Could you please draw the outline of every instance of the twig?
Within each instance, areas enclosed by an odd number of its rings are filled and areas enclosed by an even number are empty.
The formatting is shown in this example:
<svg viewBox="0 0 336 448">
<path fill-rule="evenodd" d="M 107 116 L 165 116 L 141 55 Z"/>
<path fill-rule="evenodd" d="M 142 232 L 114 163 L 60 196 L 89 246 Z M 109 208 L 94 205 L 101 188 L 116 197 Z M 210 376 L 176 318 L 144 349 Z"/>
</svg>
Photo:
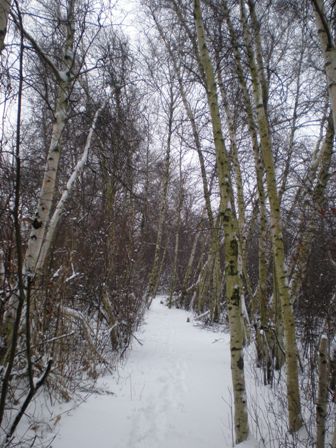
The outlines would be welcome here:
<svg viewBox="0 0 336 448">
<path fill-rule="evenodd" d="M 134 338 L 139 344 L 139 345 L 143 346 L 143 344 L 132 332 L 131 334 Z"/>
<path fill-rule="evenodd" d="M 205 317 L 210 314 L 210 311 L 209 310 L 205 312 L 198 316 L 193 319 L 196 321 L 202 319 L 204 317 Z"/>
<path fill-rule="evenodd" d="M 51 343 L 67 337 L 73 336 L 75 333 L 73 330 L 72 332 L 55 337 L 52 338 L 41 342 L 35 345 L 31 346 L 31 349 L 34 349 L 41 346 L 45 344 Z M 17 352 L 16 355 L 17 356 L 25 352 L 25 350 L 24 350 Z"/>
<path fill-rule="evenodd" d="M 35 385 L 33 384 L 29 391 L 29 392 L 20 410 L 16 416 L 8 434 L 6 438 L 7 442 L 10 442 L 11 439 L 16 429 L 16 428 L 25 412 L 31 401 L 37 392 L 44 383 L 51 369 L 53 361 L 51 358 L 48 362 L 47 366 L 43 374 L 40 378 L 36 383 Z"/>
</svg>

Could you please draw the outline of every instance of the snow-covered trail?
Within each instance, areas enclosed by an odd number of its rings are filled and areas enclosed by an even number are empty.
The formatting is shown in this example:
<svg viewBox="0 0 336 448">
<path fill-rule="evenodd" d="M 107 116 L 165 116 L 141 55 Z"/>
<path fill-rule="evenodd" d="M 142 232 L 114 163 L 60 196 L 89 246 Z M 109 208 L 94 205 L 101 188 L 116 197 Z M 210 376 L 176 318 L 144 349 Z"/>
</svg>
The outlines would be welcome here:
<svg viewBox="0 0 336 448">
<path fill-rule="evenodd" d="M 168 310 L 157 297 L 147 315 L 145 323 L 137 334 L 144 345 L 140 345 L 135 341 L 127 359 L 116 375 L 103 378 L 100 384 L 112 391 L 115 395 L 94 395 L 61 422 L 59 433 L 53 444 L 53 448 L 184 448 L 223 448 L 232 446 L 231 385 L 229 335 L 199 329 L 187 321 L 188 313 L 181 310 Z"/>
</svg>

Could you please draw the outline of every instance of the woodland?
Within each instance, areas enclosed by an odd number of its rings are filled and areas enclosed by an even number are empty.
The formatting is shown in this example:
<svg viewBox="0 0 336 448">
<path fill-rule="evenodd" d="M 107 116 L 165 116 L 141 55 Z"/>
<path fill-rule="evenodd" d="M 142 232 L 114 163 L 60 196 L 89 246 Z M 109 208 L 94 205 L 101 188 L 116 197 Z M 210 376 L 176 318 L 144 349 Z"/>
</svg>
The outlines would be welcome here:
<svg viewBox="0 0 336 448">
<path fill-rule="evenodd" d="M 84 377 L 94 379 L 115 366 L 123 356 L 154 297 L 162 290 L 168 294 L 167 306 L 192 310 L 206 326 L 224 325 L 230 333 L 231 366 L 236 444 L 248 439 L 249 429 L 244 371 L 244 351 L 246 346 L 255 346 L 255 364 L 266 388 L 275 388 L 277 372 L 282 372 L 286 387 L 284 405 L 289 435 L 307 430 L 312 447 L 336 446 L 334 403 L 336 384 L 336 197 L 334 135 L 336 120 L 336 3 L 331 0 L 138 0 L 130 33 L 112 3 L 94 0 L 0 0 L 0 180 L 0 405 L 1 447 L 34 445 L 35 440 L 22 440 L 15 436 L 22 419 L 30 411 L 35 396 L 43 389 L 54 400 L 69 400 L 81 386 Z M 296 446 L 294 439 L 279 446 Z"/>
</svg>

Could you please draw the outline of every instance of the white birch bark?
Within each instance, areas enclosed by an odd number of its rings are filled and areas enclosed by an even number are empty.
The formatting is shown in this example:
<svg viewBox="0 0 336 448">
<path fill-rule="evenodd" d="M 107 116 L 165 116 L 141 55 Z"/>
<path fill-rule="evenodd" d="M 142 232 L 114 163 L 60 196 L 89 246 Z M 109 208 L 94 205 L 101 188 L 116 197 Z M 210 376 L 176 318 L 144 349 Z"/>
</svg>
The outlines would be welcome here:
<svg viewBox="0 0 336 448">
<path fill-rule="evenodd" d="M 34 276 L 44 239 L 45 234 L 47 230 L 48 223 L 56 188 L 56 180 L 61 151 L 61 146 L 60 141 L 65 126 L 65 122 L 67 114 L 67 94 L 64 90 L 66 86 L 61 86 L 59 90 L 58 100 L 56 105 L 55 122 L 53 126 L 51 142 L 49 148 L 45 170 L 37 210 L 34 217 L 28 243 L 25 259 L 25 270 L 27 274 Z"/>
<path fill-rule="evenodd" d="M 316 209 L 322 214 L 325 201 L 325 191 L 330 175 L 330 168 L 333 151 L 334 133 L 333 121 L 330 116 L 324 141 L 318 155 L 313 161 L 312 165 L 309 169 L 309 182 L 314 185 L 310 199 L 306 190 L 302 199 L 311 209 L 311 216 L 308 215 L 308 221 L 306 212 L 301 214 L 299 226 L 300 232 L 295 246 L 291 254 L 291 263 L 290 268 L 291 276 L 290 287 L 291 299 L 293 303 L 298 299 L 299 293 L 307 271 L 307 263 L 313 240 L 318 228 L 318 223 L 316 219 Z"/>
<path fill-rule="evenodd" d="M 278 294 L 281 305 L 282 318 L 284 329 L 287 372 L 287 384 L 288 418 L 290 431 L 296 431 L 300 429 L 303 423 L 302 417 L 298 377 L 298 355 L 296 341 L 295 323 L 292 305 L 290 301 L 288 283 L 288 275 L 285 260 L 285 255 L 282 228 L 280 205 L 276 183 L 275 168 L 272 149 L 272 144 L 267 115 L 267 88 L 265 81 L 258 21 L 255 12 L 253 0 L 248 0 L 250 14 L 252 21 L 252 33 L 250 33 L 244 1 L 240 0 L 240 5 L 244 39 L 248 57 L 249 67 L 252 79 L 252 84 L 263 159 L 266 175 L 266 181 L 270 207 L 271 223 L 272 246 Z M 253 44 L 257 48 L 254 52 Z"/>
<path fill-rule="evenodd" d="M 173 52 L 170 44 L 156 16 L 154 11 L 151 11 L 152 15 L 161 38 L 163 41 L 173 63 L 174 70 L 176 74 L 182 101 L 184 107 L 191 126 L 194 142 L 198 156 L 200 165 L 203 191 L 206 209 L 210 227 L 212 230 L 213 226 L 213 213 L 211 204 L 210 193 L 207 178 L 205 164 L 199 132 L 194 113 L 190 104 L 185 87 L 185 85 L 177 59 Z M 180 21 L 184 22 L 183 18 L 180 16 Z"/>
<path fill-rule="evenodd" d="M 319 37 L 321 47 L 323 54 L 325 65 L 325 71 L 327 79 L 329 96 L 333 115 L 334 128 L 336 129 L 336 49 L 335 42 L 332 35 L 331 27 L 326 18 L 323 0 L 311 0 L 314 7 L 315 19 Z"/>
<path fill-rule="evenodd" d="M 291 127 L 289 137 L 288 143 L 287 156 L 282 176 L 282 180 L 281 185 L 279 189 L 279 201 L 281 205 L 283 196 L 286 191 L 292 158 L 294 151 L 295 135 L 297 130 L 298 120 L 298 112 L 300 96 L 302 75 L 303 63 L 305 51 L 305 47 L 302 41 L 301 44 L 301 49 L 298 64 L 296 84 L 294 98 L 294 102 Z M 303 35 L 302 40 L 303 42 Z"/>
<path fill-rule="evenodd" d="M 261 325 L 265 330 L 267 323 L 267 310 L 266 289 L 267 275 L 266 252 L 267 228 L 266 197 L 263 180 L 264 168 L 262 157 L 259 146 L 257 131 L 257 125 L 255 121 L 255 116 L 245 77 L 241 58 L 240 47 L 230 16 L 226 0 L 222 0 L 224 13 L 233 48 L 233 52 L 235 63 L 235 67 L 244 102 L 243 105 L 246 111 L 248 128 L 251 139 L 256 173 L 258 197 L 259 219 L 260 228 L 258 254 L 259 280 L 255 295 L 257 303 L 256 308 L 259 310 Z"/>
<path fill-rule="evenodd" d="M 208 260 L 202 268 L 200 277 L 199 286 L 197 289 L 197 298 L 193 296 L 193 302 L 197 299 L 198 312 L 202 312 L 205 301 L 205 296 L 208 296 L 210 290 L 210 297 L 212 312 L 212 317 L 218 315 L 221 292 L 221 276 L 219 258 L 219 254 L 220 246 L 217 225 L 214 226 L 214 220 L 211 202 L 210 188 L 208 184 L 206 169 L 199 132 L 194 113 L 187 96 L 185 85 L 177 59 L 153 9 L 151 12 L 157 28 L 172 61 L 177 78 L 181 97 L 189 121 L 191 126 L 193 137 L 200 164 L 201 174 L 205 204 L 208 218 L 211 236 L 210 250 L 208 256 Z M 182 25 L 189 31 L 187 26 L 183 17 L 179 12 L 179 7 L 175 4 L 175 10 Z M 200 59 L 197 47 L 194 47 L 198 60 L 200 64 Z M 199 69 L 203 70 L 201 64 Z M 187 35 L 191 36 L 190 31 Z"/>
<path fill-rule="evenodd" d="M 229 318 L 230 332 L 231 367 L 234 397 L 234 419 L 236 442 L 239 443 L 247 439 L 249 433 L 244 371 L 243 342 L 244 337 L 243 332 L 241 315 L 240 276 L 238 258 L 239 254 L 238 247 L 238 224 L 233 212 L 233 204 L 231 204 L 232 190 L 230 183 L 230 177 L 228 159 L 222 131 L 215 78 L 212 64 L 207 46 L 201 11 L 200 0 L 194 0 L 194 14 L 196 27 L 198 48 L 200 57 L 201 69 L 205 76 L 206 89 L 211 118 L 216 153 L 217 169 L 220 189 L 221 205 L 220 213 L 223 219 L 224 231 L 225 276 L 226 282 L 226 294 Z"/>
<path fill-rule="evenodd" d="M 36 271 L 37 273 L 42 270 L 51 244 L 53 240 L 61 217 L 65 209 L 65 205 L 73 189 L 74 185 L 85 165 L 87 161 L 90 147 L 91 147 L 92 137 L 95 130 L 98 117 L 104 106 L 103 104 L 96 112 L 90 129 L 87 137 L 86 142 L 82 156 L 75 167 L 68 181 L 60 199 L 48 224 L 48 228 L 42 244 L 36 264 Z"/>
<path fill-rule="evenodd" d="M 66 25 L 66 38 L 63 55 L 63 60 L 65 71 L 58 71 L 60 81 L 57 88 L 57 97 L 55 109 L 55 121 L 53 125 L 51 140 L 47 156 L 47 160 L 37 208 L 32 225 L 25 257 L 24 269 L 26 274 L 31 277 L 35 276 L 38 262 L 41 252 L 48 226 L 56 190 L 56 184 L 57 174 L 61 153 L 61 140 L 67 116 L 69 96 L 73 78 L 71 73 L 73 66 L 73 58 L 72 60 L 74 41 L 74 9 L 76 0 L 70 0 Z"/>
<path fill-rule="evenodd" d="M 223 9 L 233 49 L 233 54 L 235 62 L 235 67 L 243 99 L 243 106 L 246 112 L 248 128 L 251 140 L 255 167 L 257 183 L 259 218 L 258 259 L 258 283 L 254 295 L 250 294 L 253 298 L 251 310 L 253 319 L 257 320 L 256 331 L 256 339 L 258 362 L 264 365 L 270 365 L 269 350 L 266 343 L 269 336 L 268 323 L 267 290 L 267 259 L 266 255 L 267 237 L 267 226 L 266 197 L 263 180 L 264 168 L 262 157 L 259 146 L 257 131 L 257 126 L 250 96 L 245 77 L 241 58 L 240 47 L 230 15 L 227 2 L 222 0 Z M 258 313 L 259 320 L 256 319 Z"/>
</svg>

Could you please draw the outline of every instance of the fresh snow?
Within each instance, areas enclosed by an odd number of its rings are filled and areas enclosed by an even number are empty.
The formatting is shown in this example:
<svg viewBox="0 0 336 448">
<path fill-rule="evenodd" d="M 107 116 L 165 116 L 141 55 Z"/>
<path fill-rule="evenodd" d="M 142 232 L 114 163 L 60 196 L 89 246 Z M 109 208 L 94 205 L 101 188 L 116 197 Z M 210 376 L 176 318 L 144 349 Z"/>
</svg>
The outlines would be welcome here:
<svg viewBox="0 0 336 448">
<path fill-rule="evenodd" d="M 229 448 L 234 446 L 233 415 L 233 395 L 231 377 L 229 335 L 222 330 L 218 331 L 199 327 L 199 318 L 183 310 L 169 309 L 163 304 L 165 297 L 161 296 L 154 300 L 142 326 L 134 336 L 132 345 L 118 370 L 98 380 L 94 387 L 91 381 L 84 380 L 72 402 L 56 404 L 46 391 L 40 390 L 18 428 L 17 440 L 26 440 L 28 447 L 36 437 L 35 448 Z M 314 404 L 309 397 L 302 394 L 305 425 L 298 433 L 288 433 L 285 375 L 284 371 L 275 372 L 273 387 L 263 385 L 262 370 L 255 367 L 255 354 L 252 342 L 245 350 L 245 374 L 250 430 L 251 434 L 248 440 L 240 444 L 238 448 L 313 448 L 315 444 Z M 331 441 L 335 410 L 331 402 L 327 427 L 327 444 Z"/>
<path fill-rule="evenodd" d="M 199 327 L 199 318 L 183 310 L 169 309 L 162 303 L 166 299 L 162 296 L 154 300 L 142 326 L 134 336 L 132 345 L 118 370 L 98 380 L 94 387 L 90 381 L 84 381 L 73 401 L 58 404 L 52 401 L 47 391 L 40 390 L 18 428 L 17 440 L 26 439 L 26 446 L 32 446 L 31 441 L 36 437 L 35 448 L 229 448 L 234 446 L 233 415 L 233 395 L 231 378 L 229 334 L 223 332 Z M 247 441 L 240 444 L 238 448 L 311 448 L 315 446 L 314 403 L 302 394 L 305 425 L 298 433 L 288 433 L 285 372 L 276 372 L 273 387 L 263 385 L 262 370 L 255 367 L 255 354 L 252 342 L 245 350 L 245 373 L 250 431 L 251 435 Z M 334 410 L 331 403 L 327 428 L 327 443 L 331 440 Z"/>
<path fill-rule="evenodd" d="M 232 446 L 232 389 L 230 363 L 229 335 L 205 330 L 194 326 L 190 314 L 182 310 L 170 309 L 160 303 L 160 297 L 154 300 L 143 325 L 136 335 L 143 345 L 135 341 L 127 359 L 115 375 L 103 378 L 99 383 L 100 387 L 112 391 L 113 395 L 93 395 L 69 415 L 61 418 L 58 435 L 52 444 L 53 448 L 159 448 L 223 448 Z M 252 447 L 256 446 L 252 441 L 239 445 L 243 447 Z M 192 322 L 187 322 L 188 316 Z"/>
</svg>

